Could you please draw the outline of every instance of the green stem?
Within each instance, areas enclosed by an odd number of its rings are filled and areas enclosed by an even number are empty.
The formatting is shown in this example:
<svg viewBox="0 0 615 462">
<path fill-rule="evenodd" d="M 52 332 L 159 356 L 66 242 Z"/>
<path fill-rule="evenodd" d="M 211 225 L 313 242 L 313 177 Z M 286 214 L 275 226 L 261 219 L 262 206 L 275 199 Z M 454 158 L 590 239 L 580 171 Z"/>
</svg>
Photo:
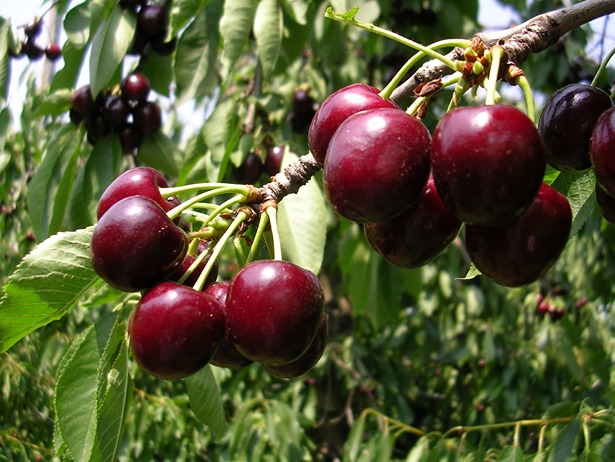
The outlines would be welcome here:
<svg viewBox="0 0 615 462">
<path fill-rule="evenodd" d="M 496 45 L 490 50 L 492 59 L 488 78 L 485 87 L 487 92 L 485 104 L 488 105 L 494 105 L 496 101 L 496 87 L 498 79 L 499 71 L 501 60 L 505 53 L 503 47 Z"/>
<path fill-rule="evenodd" d="M 459 79 L 454 90 L 451 100 L 447 109 L 447 112 L 449 112 L 453 109 L 456 108 L 465 92 L 471 87 L 468 81 L 464 79 Z"/>
<path fill-rule="evenodd" d="M 526 104 L 526 110 L 527 114 L 531 121 L 535 123 L 536 115 L 534 100 L 532 90 L 529 81 L 525 75 L 521 75 L 515 79 L 515 83 L 522 89 L 524 96 Z"/>
<path fill-rule="evenodd" d="M 419 51 L 412 56 L 402 67 L 380 93 L 380 96 L 386 99 L 390 99 L 392 93 L 396 89 L 403 78 L 410 70 L 415 65 L 423 58 L 427 55 L 423 52 Z M 467 40 L 459 39 L 449 39 L 432 43 L 427 48 L 434 50 L 446 47 L 458 47 L 467 48 L 471 42 Z"/>
<path fill-rule="evenodd" d="M 179 216 L 180 216 L 183 211 L 188 209 L 198 203 L 217 196 L 225 194 L 237 194 L 245 200 L 248 193 L 248 188 L 244 186 L 236 185 L 225 187 L 221 187 L 212 191 L 208 191 L 197 195 L 184 202 L 170 210 L 167 214 L 169 218 L 174 219 Z"/>
<path fill-rule="evenodd" d="M 261 241 L 263 234 L 267 227 L 270 221 L 268 213 L 260 213 L 260 219 L 250 250 L 246 259 L 246 264 L 253 261 Z"/>
<path fill-rule="evenodd" d="M 613 48 L 607 55 L 596 72 L 596 73 L 590 85 L 593 86 L 597 86 L 597 83 L 602 73 L 603 73 L 614 54 L 615 56 L 615 48 Z"/>
<path fill-rule="evenodd" d="M 184 193 L 190 192 L 212 190 L 223 188 L 234 188 L 238 190 L 237 192 L 243 191 L 247 194 L 248 187 L 244 185 L 239 185 L 231 183 L 197 183 L 180 186 L 160 188 L 160 192 L 163 198 L 167 198 Z"/>
<path fill-rule="evenodd" d="M 248 214 L 242 211 L 240 211 L 229 227 L 216 243 L 213 248 L 210 257 L 196 282 L 193 287 L 196 291 L 201 291 L 208 276 L 212 268 L 226 243 L 235 233 L 241 224 L 249 218 Z"/>
<path fill-rule="evenodd" d="M 241 195 L 236 195 L 226 201 L 212 211 L 207 220 L 203 222 L 203 226 L 207 226 L 208 224 L 222 213 L 228 208 L 229 208 L 233 205 L 241 203 L 245 201 L 245 196 Z"/>
<path fill-rule="evenodd" d="M 332 7 L 328 7 L 325 13 L 325 17 L 340 22 L 357 27 L 393 40 L 419 51 L 423 52 L 427 56 L 440 61 L 448 67 L 452 69 L 455 69 L 454 61 L 419 43 L 388 30 L 379 27 L 369 23 L 364 23 L 355 19 L 354 18 L 354 14 L 339 14 L 334 12 Z M 467 47 L 470 42 L 466 40 L 462 43 L 465 43 Z"/>
<path fill-rule="evenodd" d="M 278 260 L 282 260 L 282 255 L 281 244 L 279 234 L 279 230 L 277 220 L 277 207 L 268 207 L 265 211 L 269 219 L 271 228 L 273 243 L 273 259 Z"/>
</svg>

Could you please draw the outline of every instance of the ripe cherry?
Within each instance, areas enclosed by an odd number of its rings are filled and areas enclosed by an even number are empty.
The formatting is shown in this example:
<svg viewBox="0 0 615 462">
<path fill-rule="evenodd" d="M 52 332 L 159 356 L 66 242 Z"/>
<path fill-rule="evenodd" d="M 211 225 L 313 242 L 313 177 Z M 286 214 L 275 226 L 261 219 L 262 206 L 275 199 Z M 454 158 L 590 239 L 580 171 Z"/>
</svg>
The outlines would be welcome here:
<svg viewBox="0 0 615 462">
<path fill-rule="evenodd" d="M 147 289 L 168 278 L 181 264 L 187 252 L 188 242 L 185 232 L 171 221 L 164 211 L 156 202 L 145 196 L 131 196 L 118 201 L 110 207 L 97 223 L 91 240 L 92 263 L 95 270 L 103 279 L 116 289 L 129 292 Z"/>
<path fill-rule="evenodd" d="M 264 367 L 270 374 L 278 378 L 291 379 L 297 378 L 307 373 L 318 363 L 324 352 L 327 344 L 328 336 L 328 315 L 325 313 L 321 318 L 318 330 L 314 339 L 305 353 L 298 358 L 286 364 L 280 365 L 265 364 Z"/>
<path fill-rule="evenodd" d="M 242 355 L 226 334 L 225 335 L 215 355 L 211 360 L 211 364 L 235 370 L 239 370 L 244 368 L 253 362 Z M 226 313 L 226 301 L 230 285 L 230 281 L 221 281 L 210 284 L 205 288 L 204 292 L 216 299 L 223 305 Z"/>
<path fill-rule="evenodd" d="M 112 205 L 124 198 L 139 195 L 149 197 L 166 211 L 170 210 L 178 203 L 176 199 L 168 200 L 162 197 L 159 188 L 164 188 L 168 187 L 168 183 L 162 174 L 158 171 L 150 167 L 141 166 L 129 170 L 123 173 L 114 180 L 105 190 L 101 196 L 97 208 L 97 217 L 99 220 Z"/>
<path fill-rule="evenodd" d="M 486 225 L 496 225 L 512 219 L 531 203 L 540 187 L 546 167 L 546 151 L 541 138 L 534 124 L 524 113 L 512 106 L 504 105 L 468 106 L 454 109 L 441 118 L 434 132 L 431 153 L 431 167 L 436 186 L 445 206 L 463 222 Z"/>
<path fill-rule="evenodd" d="M 258 155 L 251 151 L 248 154 L 240 166 L 233 169 L 233 176 L 237 182 L 247 184 L 253 184 L 258 181 L 263 171 L 263 163 Z"/>
<path fill-rule="evenodd" d="M 331 139 L 324 167 L 324 185 L 327 196 L 334 209 L 345 218 L 357 222 L 376 222 L 388 220 L 407 211 L 420 194 L 427 181 L 429 173 L 429 157 L 430 135 L 427 129 L 419 120 L 399 109 L 387 108 L 379 108 L 360 112 L 351 116 L 343 122 Z"/>
<path fill-rule="evenodd" d="M 36 61 L 42 58 L 45 54 L 45 50 L 32 41 L 28 40 L 22 44 L 22 49 L 23 53 L 27 56 L 30 61 Z"/>
<path fill-rule="evenodd" d="M 91 115 L 87 120 L 87 138 L 90 144 L 94 145 L 103 138 L 111 133 L 111 127 L 103 115 L 98 113 Z"/>
<path fill-rule="evenodd" d="M 591 166 L 589 151 L 590 141 L 593 129 L 599 116 L 612 105 L 609 95 L 599 88 L 583 84 L 570 84 L 559 89 L 548 99 L 542 111 L 538 124 L 538 128 L 547 148 L 548 163 L 558 170 L 571 172 L 585 170 Z"/>
<path fill-rule="evenodd" d="M 45 48 L 44 51 L 46 58 L 50 60 L 51 61 L 56 61 L 61 57 L 62 53 L 62 51 L 59 45 L 55 43 L 52 43 Z"/>
<path fill-rule="evenodd" d="M 157 377 L 167 379 L 180 379 L 196 373 L 210 361 L 224 336 L 225 326 L 224 312 L 221 304 L 211 296 L 188 287 L 171 282 L 163 282 L 148 290 L 140 301 L 130 320 L 128 329 L 132 354 L 142 370 Z"/>
<path fill-rule="evenodd" d="M 167 11 L 164 5 L 160 4 L 150 4 L 142 7 L 137 16 L 137 27 L 143 32 L 149 36 L 157 36 L 164 33 L 167 25 Z"/>
<path fill-rule="evenodd" d="M 42 18 L 37 17 L 31 22 L 24 27 L 24 33 L 28 39 L 33 39 L 39 36 L 42 30 Z"/>
<path fill-rule="evenodd" d="M 71 100 L 72 108 L 82 115 L 90 115 L 96 111 L 97 107 L 92 95 L 90 85 L 85 85 L 75 90 Z"/>
<path fill-rule="evenodd" d="M 465 245 L 471 260 L 482 273 L 501 285 L 513 287 L 521 286 L 536 281 L 553 265 L 567 244 L 571 228 L 572 218 L 571 208 L 566 198 L 553 188 L 543 183 L 536 197 L 530 206 L 518 216 L 510 221 L 498 226 L 466 225 L 465 234 Z"/>
<path fill-rule="evenodd" d="M 149 81 L 142 73 L 133 73 L 123 79 L 120 85 L 122 97 L 127 100 L 139 102 L 145 102 L 151 89 Z"/>
<path fill-rule="evenodd" d="M 320 105 L 313 118 L 308 131 L 308 146 L 314 157 L 323 166 L 330 140 L 338 128 L 347 118 L 356 113 L 367 109 L 384 108 L 399 108 L 393 101 L 384 99 L 379 94 L 379 89 L 363 84 L 354 84 L 338 90 L 326 98 L 324 102 Z"/>
<path fill-rule="evenodd" d="M 111 95 L 105 99 L 104 106 L 104 115 L 107 121 L 113 126 L 120 126 L 125 124 L 131 112 L 130 105 L 121 97 L 117 95 Z"/>
<path fill-rule="evenodd" d="M 422 266 L 436 258 L 454 239 L 460 231 L 462 224 L 443 204 L 438 194 L 432 177 L 430 177 L 426 186 L 416 203 L 405 213 L 388 221 L 365 224 L 364 231 L 370 245 L 390 262 L 397 266 L 410 268 Z"/>
<path fill-rule="evenodd" d="M 281 145 L 277 145 L 269 148 L 266 155 L 264 164 L 265 170 L 269 176 L 273 176 L 280 172 L 282 165 L 285 147 Z"/>
<path fill-rule="evenodd" d="M 590 152 L 591 163 L 596 177 L 596 181 L 607 194 L 615 197 L 615 108 L 611 107 L 602 113 L 595 123 L 591 139 Z"/>
<path fill-rule="evenodd" d="M 142 131 L 144 135 L 152 135 L 158 132 L 162 125 L 162 117 L 160 107 L 155 102 L 146 102 L 140 104 L 133 109 L 133 116 L 134 122 Z"/>
<path fill-rule="evenodd" d="M 116 129 L 117 134 L 119 139 L 122 151 L 125 154 L 130 154 L 140 147 L 143 141 L 144 136 L 140 128 L 133 123 L 127 123 Z"/>
<path fill-rule="evenodd" d="M 596 184 L 595 190 L 597 206 L 603 218 L 610 223 L 615 224 L 615 198 L 609 195 L 600 185 L 601 184 Z"/>
<path fill-rule="evenodd" d="M 324 294 L 318 278 L 310 272 L 292 263 L 279 260 L 259 260 L 244 266 L 231 281 L 226 302 L 227 334 L 237 348 L 246 358 L 266 364 L 280 365 L 288 363 L 298 358 L 306 352 L 316 335 L 324 309 Z"/>
</svg>

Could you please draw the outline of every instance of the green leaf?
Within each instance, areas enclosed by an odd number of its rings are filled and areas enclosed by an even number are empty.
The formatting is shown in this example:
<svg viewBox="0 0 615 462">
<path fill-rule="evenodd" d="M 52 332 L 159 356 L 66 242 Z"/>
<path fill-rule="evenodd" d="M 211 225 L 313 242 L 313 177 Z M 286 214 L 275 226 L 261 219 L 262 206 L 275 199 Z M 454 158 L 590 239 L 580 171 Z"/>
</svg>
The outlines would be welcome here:
<svg viewBox="0 0 615 462">
<path fill-rule="evenodd" d="M 226 425 L 219 387 L 212 372 L 211 367 L 208 365 L 195 374 L 192 375 L 185 379 L 187 386 L 191 408 L 196 417 L 203 423 L 209 427 L 218 439 L 222 437 Z"/>
<path fill-rule="evenodd" d="M 542 417 L 544 419 L 550 419 L 566 417 L 571 417 L 577 414 L 579 410 L 579 404 L 569 401 L 563 401 L 549 406 Z"/>
<path fill-rule="evenodd" d="M 93 227 L 77 231 L 60 233 L 51 237 L 36 247 L 30 254 L 26 255 L 9 279 L 3 290 L 3 296 L 0 302 L 0 352 L 6 351 L 14 344 L 32 331 L 64 316 L 99 278 L 91 266 L 90 244 Z"/>
<path fill-rule="evenodd" d="M 64 29 L 70 42 L 73 44 L 76 49 L 81 49 L 88 43 L 90 36 L 90 31 L 91 11 L 88 2 L 85 2 L 80 4 L 68 11 L 63 21 Z"/>
<path fill-rule="evenodd" d="M 213 0 L 173 0 L 170 15 L 170 30 L 169 35 L 172 37 L 177 36 L 182 29 L 204 8 Z"/>
<path fill-rule="evenodd" d="M 92 461 L 115 460 L 118 447 L 118 438 L 122 431 L 125 408 L 121 390 L 117 393 L 117 379 L 122 375 L 127 375 L 126 363 L 122 372 L 113 368 L 119 353 L 125 352 L 125 322 L 118 322 L 117 312 L 102 317 L 96 324 L 89 327 L 77 340 L 78 346 L 70 351 L 70 357 L 64 361 L 56 382 L 55 407 L 59 432 L 70 453 L 75 460 L 85 460 Z M 109 421 L 116 421 L 115 434 L 109 434 Z M 99 433 L 100 424 L 105 435 Z M 105 436 L 110 436 L 109 442 L 104 440 Z M 120 401 L 110 404 L 109 400 Z M 119 357 L 120 366 L 123 360 Z M 122 385 L 126 387 L 126 379 Z"/>
<path fill-rule="evenodd" d="M 559 432 L 554 442 L 551 446 L 548 461 L 552 462 L 567 461 L 574 457 L 574 446 L 580 430 L 581 425 L 579 419 L 574 419 L 571 423 L 567 425 L 561 430 Z"/>
<path fill-rule="evenodd" d="M 205 143 L 209 149 L 211 154 L 208 158 L 207 171 L 209 182 L 215 182 L 222 181 L 228 164 L 230 155 L 237 145 L 240 135 L 240 129 L 238 119 L 236 102 L 230 99 L 221 102 L 217 105 L 210 117 L 205 122 L 202 131 Z"/>
<path fill-rule="evenodd" d="M 176 145 L 170 138 L 160 131 L 155 134 L 146 137 L 137 152 L 137 158 L 141 164 L 154 168 L 162 172 L 169 177 L 176 177 L 179 170 L 177 159 L 180 154 Z"/>
<path fill-rule="evenodd" d="M 281 0 L 282 5 L 287 14 L 296 22 L 301 25 L 306 25 L 307 19 L 308 2 L 304 0 Z"/>
<path fill-rule="evenodd" d="M 278 205 L 278 221 L 283 257 L 296 264 L 316 274 L 320 271 L 323 259 L 326 239 L 327 223 L 329 214 L 324 196 L 316 180 L 312 179 L 295 194 L 287 195 Z M 298 158 L 293 153 L 284 156 L 284 163 L 287 164 Z"/>
<path fill-rule="evenodd" d="M 226 62 L 228 67 L 231 68 L 241 53 L 246 44 L 249 40 L 249 35 L 256 12 L 257 0 L 226 0 L 224 7 L 224 11 L 220 21 L 220 33 L 223 40 L 223 50 L 222 57 Z"/>
<path fill-rule="evenodd" d="M 570 237 L 574 237 L 586 222 L 595 205 L 595 177 L 592 170 L 590 169 L 586 171 L 578 173 L 560 173 L 553 183 L 552 186 L 567 197 L 571 207 L 573 219 Z"/>
<path fill-rule="evenodd" d="M 35 113 L 38 116 L 49 115 L 54 116 L 58 116 L 66 112 L 71 108 L 72 102 L 71 103 L 73 92 L 68 89 L 61 89 L 47 95 Z"/>
<path fill-rule="evenodd" d="M 92 94 L 97 95 L 109 82 L 122 61 L 131 44 L 134 34 L 136 26 L 136 17 L 132 12 L 123 10 L 118 3 L 114 8 L 109 16 L 103 20 L 93 37 L 90 60 L 90 83 Z"/>
<path fill-rule="evenodd" d="M 58 132 L 56 137 L 47 142 L 47 151 L 44 155 L 43 160 L 33 177 L 28 191 L 27 202 L 34 232 L 39 240 L 43 240 L 53 233 L 52 229 L 61 226 L 68 203 L 68 198 L 75 174 L 75 170 L 83 138 L 83 132 L 79 130 L 72 124 L 67 124 Z"/>
<path fill-rule="evenodd" d="M 357 420 L 353 424 L 347 439 L 344 445 L 344 453 L 346 458 L 349 462 L 353 462 L 357 460 L 364 445 L 363 443 L 365 427 L 366 414 L 362 413 Z"/>
<path fill-rule="evenodd" d="M 64 65 L 64 67 L 56 72 L 50 86 L 50 91 L 53 92 L 63 89 L 73 89 L 77 84 L 78 78 L 86 53 L 87 48 L 78 49 L 68 40 L 63 47 L 62 54 Z"/>
<path fill-rule="evenodd" d="M 152 90 L 161 95 L 168 97 L 170 96 L 171 88 L 171 84 L 173 77 L 173 72 L 172 55 L 162 56 L 156 53 L 149 53 L 146 61 L 141 63 L 141 72 L 148 78 Z"/>
<path fill-rule="evenodd" d="M 8 53 L 9 45 L 9 37 L 10 23 L 3 18 L 0 18 L 0 104 L 3 105 L 7 98 L 10 80 L 10 57 Z"/>
<path fill-rule="evenodd" d="M 518 446 L 506 446 L 502 451 L 497 459 L 498 462 L 523 462 L 524 458 L 523 457 L 523 453 L 522 449 Z"/>
<path fill-rule="evenodd" d="M 283 26 L 283 19 L 282 10 L 277 0 L 261 0 L 257 7 L 255 15 L 253 29 L 260 61 L 263 71 L 263 75 L 264 79 L 269 78 L 276 64 L 281 49 Z"/>
<path fill-rule="evenodd" d="M 218 25 L 222 11 L 222 0 L 215 0 L 198 14 L 179 39 L 175 59 L 175 72 L 179 104 L 194 98 L 200 99 L 213 89 L 216 83 L 215 74 L 219 43 L 220 39 Z"/>
</svg>

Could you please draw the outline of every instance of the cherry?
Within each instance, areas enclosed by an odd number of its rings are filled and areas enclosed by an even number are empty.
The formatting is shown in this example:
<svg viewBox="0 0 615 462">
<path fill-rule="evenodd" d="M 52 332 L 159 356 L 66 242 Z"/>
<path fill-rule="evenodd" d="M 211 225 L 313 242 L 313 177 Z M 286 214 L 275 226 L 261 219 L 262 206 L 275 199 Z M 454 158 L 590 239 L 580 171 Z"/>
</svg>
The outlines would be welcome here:
<svg viewBox="0 0 615 462">
<path fill-rule="evenodd" d="M 28 39 L 22 46 L 22 50 L 30 61 L 36 61 L 42 58 L 45 54 L 45 50 L 32 41 Z"/>
<path fill-rule="evenodd" d="M 216 299 L 202 292 L 171 282 L 163 282 L 148 290 L 140 301 L 130 320 L 128 329 L 130 340 L 130 349 L 136 361 L 142 370 L 157 377 L 167 379 L 181 379 L 193 374 L 208 364 L 216 351 L 224 335 L 225 323 L 223 307 Z"/>
<path fill-rule="evenodd" d="M 145 0 L 120 0 L 119 3 L 121 8 L 124 9 L 130 9 L 134 10 L 138 7 L 142 6 L 145 4 Z"/>
<path fill-rule="evenodd" d="M 328 336 L 328 315 L 325 313 L 321 318 L 318 330 L 314 339 L 305 353 L 298 358 L 286 364 L 280 365 L 265 364 L 264 368 L 272 375 L 279 378 L 292 379 L 297 378 L 309 372 L 318 362 L 322 356 L 326 347 Z"/>
<path fill-rule="evenodd" d="M 253 362 L 242 355 L 226 334 L 225 335 L 219 348 L 210 362 L 214 365 L 235 370 L 239 370 L 244 368 Z M 230 283 L 229 281 L 221 281 L 212 283 L 205 288 L 204 292 L 216 299 L 225 307 Z"/>
<path fill-rule="evenodd" d="M 597 182 L 605 192 L 611 196 L 615 196 L 615 112 L 615 108 L 611 107 L 602 113 L 596 122 L 592 134 L 590 148 L 590 157 Z"/>
<path fill-rule="evenodd" d="M 127 123 L 116 129 L 118 137 L 120 142 L 121 148 L 123 153 L 128 154 L 132 153 L 141 146 L 144 137 L 142 132 L 140 128 L 133 123 Z"/>
<path fill-rule="evenodd" d="M 120 126 L 126 123 L 127 119 L 131 112 L 130 105 L 121 97 L 117 95 L 112 95 L 105 99 L 104 106 L 104 116 L 109 123 L 114 126 Z"/>
<path fill-rule="evenodd" d="M 156 36 L 164 33 L 167 23 L 167 12 L 165 7 L 160 4 L 150 4 L 142 7 L 137 16 L 137 27 L 142 31 L 149 36 Z"/>
<path fill-rule="evenodd" d="M 143 196 L 129 196 L 115 203 L 102 216 L 95 227 L 91 242 L 92 260 L 93 266 L 97 273 L 113 287 L 119 290 L 130 292 L 149 288 L 166 279 L 180 266 L 187 252 L 188 240 L 185 232 L 171 221 L 162 208 L 150 198 Z"/>
<path fill-rule="evenodd" d="M 62 51 L 59 45 L 55 43 L 52 43 L 45 48 L 44 51 L 46 58 L 50 60 L 51 61 L 56 61 L 61 57 L 62 53 Z"/>
<path fill-rule="evenodd" d="M 531 203 L 540 187 L 546 167 L 546 154 L 544 145 L 534 124 L 524 113 L 512 106 L 504 105 L 468 106 L 454 109 L 441 118 L 434 131 L 431 154 L 431 167 L 436 186 L 445 206 L 463 222 L 486 225 L 496 225 L 512 219 Z"/>
<path fill-rule="evenodd" d="M 304 132 L 309 126 L 316 111 L 315 102 L 307 90 L 303 89 L 297 89 L 293 95 L 290 119 L 292 128 L 294 132 L 299 133 Z"/>
<path fill-rule="evenodd" d="M 28 39 L 33 39 L 39 36 L 42 30 L 42 18 L 35 18 L 31 23 L 27 24 L 24 28 L 24 33 Z"/>
<path fill-rule="evenodd" d="M 610 223 L 615 224 L 615 198 L 611 196 L 597 183 L 595 189 L 596 196 L 596 200 L 598 208 L 602 216 L 606 221 Z"/>
<path fill-rule="evenodd" d="M 418 201 L 404 214 L 390 220 L 382 222 L 365 224 L 364 231 L 370 245 L 390 262 L 397 266 L 410 268 L 422 266 L 430 262 L 450 244 L 458 234 L 461 228 L 462 224 L 443 204 L 438 194 L 432 176 L 429 180 Z"/>
<path fill-rule="evenodd" d="M 145 102 L 151 89 L 149 81 L 142 73 L 133 73 L 123 79 L 120 84 L 121 93 L 123 98 L 127 100 L 139 102 Z"/>
<path fill-rule="evenodd" d="M 345 218 L 358 222 L 376 222 L 388 220 L 407 211 L 420 194 L 427 181 L 429 173 L 429 157 L 430 135 L 426 127 L 416 118 L 397 108 L 380 108 L 363 111 L 355 114 L 344 121 L 330 140 L 324 167 L 324 185 L 327 196 L 334 209 Z"/>
<path fill-rule="evenodd" d="M 240 166 L 233 169 L 233 176 L 239 183 L 251 184 L 255 183 L 261 176 L 263 169 L 263 164 L 259 156 L 253 152 L 249 152 Z"/>
<path fill-rule="evenodd" d="M 83 115 L 90 115 L 96 111 L 97 107 L 92 95 L 90 85 L 84 85 L 76 90 L 73 95 L 71 100 L 72 108 L 79 113 Z"/>
<path fill-rule="evenodd" d="M 155 102 L 146 102 L 140 104 L 133 109 L 133 116 L 134 122 L 142 131 L 144 135 L 152 135 L 160 130 L 162 123 L 162 117 L 160 107 Z"/>
<path fill-rule="evenodd" d="M 538 128 L 547 148 L 548 163 L 558 170 L 571 172 L 585 170 L 591 166 L 589 152 L 590 140 L 593 128 L 599 116 L 612 105 L 609 95 L 601 89 L 585 84 L 570 84 L 559 89 L 547 100 L 539 118 Z"/>
<path fill-rule="evenodd" d="M 313 118 L 308 131 L 308 146 L 317 162 L 324 165 L 326 155 L 330 140 L 342 122 L 352 115 L 363 110 L 379 108 L 400 108 L 393 101 L 383 99 L 379 94 L 379 89 L 363 84 L 354 84 L 338 90 L 326 98 L 324 102 L 320 105 Z"/>
<path fill-rule="evenodd" d="M 517 217 L 499 226 L 466 225 L 465 234 L 465 245 L 471 260 L 484 275 L 505 286 L 515 287 L 525 285 L 537 280 L 550 268 L 560 255 L 567 243 L 571 229 L 572 213 L 567 199 L 553 188 L 543 183 L 531 205 Z"/>
<path fill-rule="evenodd" d="M 164 211 L 170 211 L 178 202 L 174 200 L 168 200 L 162 197 L 159 188 L 167 188 L 168 184 L 162 173 L 150 167 L 140 166 L 129 170 L 121 174 L 104 190 L 99 200 L 97 208 L 97 217 L 99 221 L 109 208 L 117 202 L 125 198 L 138 195 L 145 196 L 151 199 L 164 209 Z"/>
<path fill-rule="evenodd" d="M 87 138 L 90 144 L 95 145 L 98 141 L 111 133 L 111 127 L 105 118 L 102 114 L 94 114 L 89 117 L 87 121 Z"/>
<path fill-rule="evenodd" d="M 277 145 L 269 148 L 266 155 L 264 164 L 265 170 L 269 176 L 273 176 L 280 172 L 284 155 L 285 147 L 281 145 Z"/>
<path fill-rule="evenodd" d="M 310 272 L 292 263 L 279 260 L 260 260 L 247 264 L 235 275 L 231 281 L 226 302 L 227 328 L 227 335 L 246 358 L 266 364 L 280 365 L 288 363 L 298 358 L 306 352 L 316 335 L 324 308 L 324 294 L 318 278 Z"/>
<path fill-rule="evenodd" d="M 196 260 L 196 256 L 186 255 L 181 265 L 169 278 L 171 280 L 178 281 Z M 208 255 L 186 279 L 182 284 L 189 286 L 193 286 L 195 285 L 201 273 L 205 268 L 205 266 L 209 260 L 209 256 Z M 204 283 L 204 287 L 207 287 L 217 280 L 219 268 L 217 260 L 213 265 L 213 266 Z"/>
<path fill-rule="evenodd" d="M 69 110 L 69 118 L 71 122 L 75 125 L 80 125 L 81 123 L 85 118 L 86 117 L 75 109 L 76 108 L 71 107 Z"/>
</svg>

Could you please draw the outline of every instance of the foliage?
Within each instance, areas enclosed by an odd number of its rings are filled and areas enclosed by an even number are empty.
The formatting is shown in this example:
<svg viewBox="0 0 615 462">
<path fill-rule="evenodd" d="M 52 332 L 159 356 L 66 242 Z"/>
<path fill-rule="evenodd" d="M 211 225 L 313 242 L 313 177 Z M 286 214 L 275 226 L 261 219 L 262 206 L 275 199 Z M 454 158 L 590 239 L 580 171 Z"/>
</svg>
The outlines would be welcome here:
<svg viewBox="0 0 615 462">
<path fill-rule="evenodd" d="M 366 82 L 382 88 L 412 53 L 399 44 L 325 18 L 325 10 L 348 11 L 356 2 L 313 0 L 177 0 L 170 2 L 169 37 L 178 37 L 175 53 L 164 57 L 152 51 L 140 57 L 129 54 L 136 27 L 136 16 L 113 0 L 89 0 L 55 2 L 66 36 L 62 63 L 49 83 L 30 78 L 21 114 L 12 114 L 6 104 L 11 61 L 4 43 L 14 45 L 21 30 L 6 17 L 0 23 L 0 187 L 3 293 L 0 301 L 1 395 L 0 460 L 336 460 L 606 460 L 615 456 L 613 371 L 615 320 L 612 316 L 615 232 L 596 211 L 592 175 L 550 175 L 549 180 L 570 199 L 575 217 L 573 236 L 560 260 L 541 281 L 519 289 L 505 289 L 482 277 L 464 278 L 470 266 L 459 239 L 431 264 L 411 271 L 394 268 L 370 249 L 359 226 L 338 217 L 326 206 L 319 175 L 280 205 L 284 257 L 318 273 L 326 289 L 330 328 L 329 344 L 322 360 L 306 377 L 293 381 L 276 380 L 256 364 L 236 372 L 209 366 L 185 381 L 163 382 L 142 374 L 128 355 L 125 328 L 137 296 L 117 293 L 99 280 L 89 264 L 89 243 L 98 197 L 114 177 L 134 164 L 155 166 L 178 186 L 195 182 L 233 181 L 234 169 L 253 151 L 263 158 L 269 145 L 285 145 L 290 159 L 307 151 L 306 124 L 293 111 L 294 91 L 305 88 L 316 102 L 349 83 Z M 125 74 L 136 69 L 147 75 L 165 114 L 164 130 L 146 140 L 134 157 L 122 155 L 117 138 L 110 136 L 91 147 L 82 128 L 68 122 L 69 99 L 85 68 L 94 91 L 116 87 Z M 468 38 L 478 31 L 478 1 L 361 0 L 352 14 L 425 44 L 444 38 Z M 547 95 L 567 82 L 582 80 L 599 65 L 585 53 L 589 30 L 584 26 L 564 37 L 551 51 L 532 58 L 523 66 L 534 89 Z M 523 19 L 562 5 L 552 0 L 533 3 L 507 1 Z M 558 321 L 535 311 L 539 293 L 565 310 Z M 424 121 L 431 129 L 447 107 L 450 91 L 431 105 Z M 222 255 L 221 273 L 224 278 L 236 271 L 231 253 Z M 190 131 L 186 110 L 199 128 Z M 523 106 L 514 93 L 509 102 Z M 572 55 L 582 58 L 570 65 Z"/>
</svg>

